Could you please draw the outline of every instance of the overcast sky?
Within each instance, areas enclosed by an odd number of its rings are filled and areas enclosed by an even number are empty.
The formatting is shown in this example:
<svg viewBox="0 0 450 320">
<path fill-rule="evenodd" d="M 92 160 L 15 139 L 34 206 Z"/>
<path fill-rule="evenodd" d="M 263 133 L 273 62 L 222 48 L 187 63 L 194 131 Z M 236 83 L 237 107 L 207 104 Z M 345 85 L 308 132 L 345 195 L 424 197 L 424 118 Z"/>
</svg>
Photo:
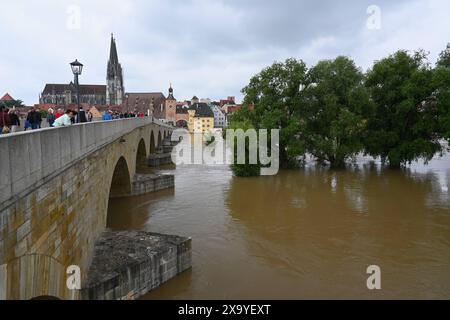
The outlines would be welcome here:
<svg viewBox="0 0 450 320">
<path fill-rule="evenodd" d="M 291 57 L 301 58 L 310 66 L 319 60 L 333 58 L 338 55 L 349 55 L 365 70 L 375 61 L 399 49 L 415 50 L 421 48 L 429 52 L 432 63 L 450 40 L 450 0 L 371 0 L 320 1 L 208 0 L 70 0 L 4 0 L 0 7 L 0 95 L 6 92 L 30 105 L 38 102 L 38 95 L 46 83 L 69 83 L 73 78 L 68 64 L 76 58 L 86 65 L 80 82 L 86 84 L 105 84 L 106 66 L 109 54 L 110 34 L 114 33 L 117 42 L 119 58 L 124 70 L 126 91 L 133 92 L 167 91 L 169 83 L 173 83 L 176 98 L 180 100 L 189 99 L 194 95 L 216 99 L 232 95 L 241 98 L 240 90 L 247 84 L 251 76 L 272 63 Z"/>
</svg>

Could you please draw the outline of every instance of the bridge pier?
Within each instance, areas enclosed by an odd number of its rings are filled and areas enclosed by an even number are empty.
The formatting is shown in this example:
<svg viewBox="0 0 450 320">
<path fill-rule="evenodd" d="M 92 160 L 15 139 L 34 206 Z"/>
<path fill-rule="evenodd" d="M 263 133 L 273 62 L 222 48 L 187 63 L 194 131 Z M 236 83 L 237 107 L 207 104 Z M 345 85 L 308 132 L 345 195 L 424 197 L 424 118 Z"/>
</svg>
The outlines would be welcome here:
<svg viewBox="0 0 450 320">
<path fill-rule="evenodd" d="M 121 231 L 117 232 L 105 231 L 95 245 L 93 261 L 89 270 L 88 278 L 81 294 L 82 299 L 106 300 L 129 299 L 136 299 L 161 285 L 165 282 L 191 267 L 191 239 L 182 237 L 138 231 Z"/>
<path fill-rule="evenodd" d="M 136 174 L 133 181 L 132 185 L 132 189 L 131 196 L 136 196 L 158 191 L 165 189 L 172 188 L 175 186 L 175 180 L 174 175 L 170 175 L 164 174 L 166 175 L 156 174 Z"/>
<path fill-rule="evenodd" d="M 173 143 L 170 139 L 170 137 L 166 137 L 162 142 L 162 145 L 157 148 L 156 147 L 155 153 L 149 155 L 148 159 L 147 160 L 147 165 L 150 167 L 158 167 L 162 165 L 171 164 L 173 163 L 172 158 L 172 150 L 175 144 L 177 143 Z"/>
</svg>

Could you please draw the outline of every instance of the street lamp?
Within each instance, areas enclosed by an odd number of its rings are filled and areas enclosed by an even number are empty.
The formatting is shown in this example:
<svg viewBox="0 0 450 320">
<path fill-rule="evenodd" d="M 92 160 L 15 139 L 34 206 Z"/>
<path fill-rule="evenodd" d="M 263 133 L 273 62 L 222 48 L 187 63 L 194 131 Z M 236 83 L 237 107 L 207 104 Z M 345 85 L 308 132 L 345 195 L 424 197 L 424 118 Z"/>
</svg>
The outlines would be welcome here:
<svg viewBox="0 0 450 320">
<path fill-rule="evenodd" d="M 74 75 L 74 80 L 77 92 L 77 99 L 78 113 L 77 122 L 80 122 L 80 118 L 79 113 L 80 115 L 80 108 L 79 83 L 78 76 L 82 74 L 83 64 L 82 64 L 77 60 L 73 61 L 75 62 L 70 63 L 71 68 Z"/>
</svg>

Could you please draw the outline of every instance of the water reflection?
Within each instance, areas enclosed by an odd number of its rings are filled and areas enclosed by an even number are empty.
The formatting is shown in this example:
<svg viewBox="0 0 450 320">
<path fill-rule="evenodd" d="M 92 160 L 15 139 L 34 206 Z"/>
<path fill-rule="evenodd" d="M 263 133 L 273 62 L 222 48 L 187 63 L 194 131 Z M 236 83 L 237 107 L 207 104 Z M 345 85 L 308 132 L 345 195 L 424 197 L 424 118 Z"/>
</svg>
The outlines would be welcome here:
<svg viewBox="0 0 450 320">
<path fill-rule="evenodd" d="M 426 167 L 418 163 L 403 171 L 383 170 L 377 162 L 360 159 L 347 170 L 333 171 L 312 165 L 302 170 L 283 171 L 275 177 L 233 178 L 228 167 L 181 167 L 176 170 L 176 190 L 145 196 L 139 199 L 119 202 L 111 208 L 109 222 L 113 228 L 132 228 L 191 236 L 193 240 L 193 268 L 191 272 L 181 275 L 148 295 L 148 299 L 183 298 L 225 299 L 304 298 L 450 298 L 450 205 L 448 187 L 450 179 L 450 158 L 436 160 Z M 366 267 L 373 264 L 379 265 L 382 270 L 382 291 L 372 292 L 366 289 Z"/>
<path fill-rule="evenodd" d="M 403 171 L 382 170 L 372 164 L 365 164 L 346 171 L 329 171 L 323 168 L 309 167 L 303 171 L 283 171 L 276 177 L 263 177 L 255 179 L 233 179 L 227 199 L 227 203 L 234 218 L 248 227 L 247 242 L 250 252 L 263 259 L 265 264 L 291 274 L 293 283 L 308 290 L 302 297 L 378 297 L 365 288 L 365 267 L 374 264 L 382 266 L 385 287 L 391 288 L 378 295 L 385 298 L 418 297 L 450 297 L 450 205 L 448 192 L 443 192 L 441 187 L 443 178 L 447 181 L 448 171 L 444 176 L 441 171 L 421 173 L 413 167 Z M 294 297 L 294 292 L 285 291 L 285 297 Z"/>
<path fill-rule="evenodd" d="M 145 228 L 145 225 L 149 222 L 151 214 L 148 208 L 154 205 L 154 202 L 157 202 L 173 198 L 174 194 L 174 189 L 167 189 L 150 194 L 128 198 L 116 198 L 110 199 L 109 206 L 109 212 L 107 218 L 107 228 L 118 231 L 123 230 L 139 230 Z"/>
</svg>

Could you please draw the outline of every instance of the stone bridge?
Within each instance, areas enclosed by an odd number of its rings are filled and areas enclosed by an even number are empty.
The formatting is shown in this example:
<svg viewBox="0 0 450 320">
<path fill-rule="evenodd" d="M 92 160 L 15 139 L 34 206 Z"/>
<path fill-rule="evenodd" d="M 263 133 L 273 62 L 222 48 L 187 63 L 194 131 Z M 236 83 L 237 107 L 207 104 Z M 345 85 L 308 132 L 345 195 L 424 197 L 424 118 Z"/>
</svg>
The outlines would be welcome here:
<svg viewBox="0 0 450 320">
<path fill-rule="evenodd" d="M 93 259 L 95 242 L 105 229 L 106 225 L 109 197 L 139 193 L 139 173 L 145 173 L 148 159 L 171 133 L 172 127 L 146 117 L 75 125 L 70 127 L 52 128 L 0 136 L 0 299 L 29 299 L 46 296 L 68 299 L 80 298 L 79 291 L 69 290 L 66 284 L 68 266 L 75 265 L 80 267 L 82 277 L 86 274 Z"/>
</svg>

